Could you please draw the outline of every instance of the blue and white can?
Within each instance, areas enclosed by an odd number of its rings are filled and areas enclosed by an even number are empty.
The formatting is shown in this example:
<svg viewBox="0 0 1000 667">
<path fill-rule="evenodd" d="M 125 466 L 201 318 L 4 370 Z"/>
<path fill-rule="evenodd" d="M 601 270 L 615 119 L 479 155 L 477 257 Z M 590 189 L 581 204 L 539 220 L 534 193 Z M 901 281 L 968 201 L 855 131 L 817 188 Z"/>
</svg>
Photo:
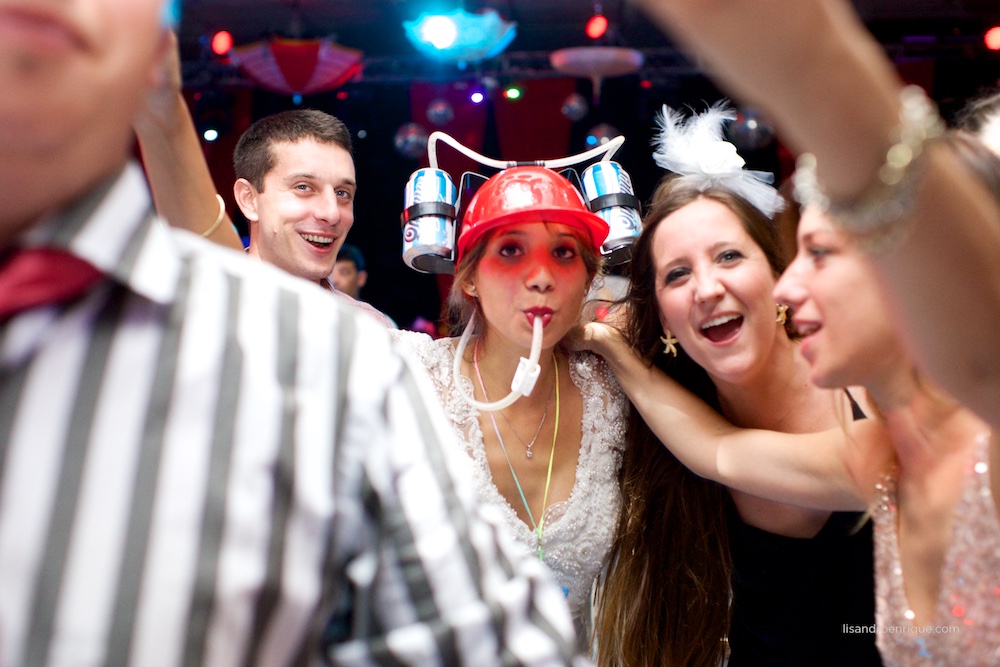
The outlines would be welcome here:
<svg viewBox="0 0 1000 667">
<path fill-rule="evenodd" d="M 605 220 L 609 226 L 609 232 L 601 250 L 609 264 L 618 264 L 628 261 L 631 256 L 631 246 L 641 233 L 640 202 L 635 196 L 629 175 L 618 163 L 611 161 L 601 161 L 590 166 L 583 172 L 581 180 L 585 196 L 591 210 Z"/>
<path fill-rule="evenodd" d="M 449 174 L 441 169 L 431 168 L 422 168 L 413 173 L 406 185 L 404 196 L 404 211 L 402 215 L 403 246 L 402 255 L 404 262 L 415 270 L 427 273 L 454 273 L 455 229 L 457 190 Z"/>
</svg>

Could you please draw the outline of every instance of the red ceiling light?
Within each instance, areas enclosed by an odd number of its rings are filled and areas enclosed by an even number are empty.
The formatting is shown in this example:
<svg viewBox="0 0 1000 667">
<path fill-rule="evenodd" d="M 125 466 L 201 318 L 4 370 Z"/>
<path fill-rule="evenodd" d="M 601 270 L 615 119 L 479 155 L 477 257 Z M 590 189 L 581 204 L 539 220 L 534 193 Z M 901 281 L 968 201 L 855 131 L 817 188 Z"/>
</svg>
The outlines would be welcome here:
<svg viewBox="0 0 1000 667">
<path fill-rule="evenodd" d="M 1000 26 L 994 26 L 985 33 L 984 42 L 988 49 L 996 51 L 1000 51 Z"/>
<path fill-rule="evenodd" d="M 588 21 L 585 28 L 585 34 L 592 39 L 597 39 L 605 35 L 609 25 L 608 19 L 602 13 L 602 9 L 600 5 L 596 5 L 594 15 Z"/>
<path fill-rule="evenodd" d="M 233 40 L 232 35 L 227 31 L 223 30 L 217 32 L 212 36 L 211 43 L 211 48 L 213 53 L 219 56 L 227 55 L 233 46 Z"/>
</svg>

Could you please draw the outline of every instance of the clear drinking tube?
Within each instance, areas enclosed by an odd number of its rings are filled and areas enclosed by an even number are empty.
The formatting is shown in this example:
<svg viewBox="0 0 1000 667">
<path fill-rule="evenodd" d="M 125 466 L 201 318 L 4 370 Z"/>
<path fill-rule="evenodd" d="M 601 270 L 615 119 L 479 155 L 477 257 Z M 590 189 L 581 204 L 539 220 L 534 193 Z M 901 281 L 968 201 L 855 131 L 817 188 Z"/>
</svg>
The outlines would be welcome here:
<svg viewBox="0 0 1000 667">
<path fill-rule="evenodd" d="M 460 153 L 482 165 L 502 170 L 520 163 L 515 163 L 488 158 L 461 144 L 448 134 L 441 131 L 434 131 L 428 138 L 427 150 L 430 168 L 438 168 L 437 161 L 437 142 L 441 141 L 447 144 Z M 578 164 L 600 156 L 602 161 L 610 161 L 611 158 L 623 144 L 626 139 L 623 135 L 610 140 L 605 144 L 576 155 L 555 159 L 536 161 L 531 164 L 552 169 L 558 169 Z"/>
<path fill-rule="evenodd" d="M 540 374 L 540 366 L 538 365 L 542 344 L 544 326 L 541 317 L 535 316 L 533 322 L 533 335 L 529 358 L 521 357 L 519 364 L 511 384 L 511 392 L 504 398 L 494 402 L 486 403 L 478 401 L 472 396 L 462 392 L 463 398 L 478 410 L 491 412 L 503 409 L 514 403 L 520 396 L 529 396 Z M 461 363 L 465 349 L 470 339 L 475 319 L 474 313 L 460 339 L 453 363 L 453 380 L 456 387 L 463 387 L 460 381 L 461 373 Z"/>
</svg>

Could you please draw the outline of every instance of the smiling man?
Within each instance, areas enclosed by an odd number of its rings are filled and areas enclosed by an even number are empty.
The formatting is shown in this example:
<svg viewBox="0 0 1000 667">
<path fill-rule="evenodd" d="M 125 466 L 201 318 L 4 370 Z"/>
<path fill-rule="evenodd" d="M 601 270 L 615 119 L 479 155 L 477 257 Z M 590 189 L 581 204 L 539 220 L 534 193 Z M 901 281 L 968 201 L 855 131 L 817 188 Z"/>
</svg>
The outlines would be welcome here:
<svg viewBox="0 0 1000 667">
<path fill-rule="evenodd" d="M 234 185 L 235 200 L 249 222 L 250 241 L 248 253 L 299 277 L 326 285 L 340 248 L 354 221 L 353 204 L 357 186 L 349 132 L 344 124 L 333 116 L 317 110 L 296 110 L 276 114 L 257 121 L 243 134 L 234 152 L 234 166 L 237 179 Z"/>
<path fill-rule="evenodd" d="M 234 152 L 234 167 L 237 178 L 234 187 L 235 200 L 249 223 L 249 254 L 301 278 L 318 283 L 355 307 L 366 312 L 387 327 L 396 328 L 391 319 L 376 309 L 337 291 L 328 278 L 333 270 L 338 253 L 354 221 L 354 199 L 357 186 L 349 131 L 340 120 L 321 111 L 306 109 L 282 112 L 258 120 L 243 134 Z"/>
</svg>

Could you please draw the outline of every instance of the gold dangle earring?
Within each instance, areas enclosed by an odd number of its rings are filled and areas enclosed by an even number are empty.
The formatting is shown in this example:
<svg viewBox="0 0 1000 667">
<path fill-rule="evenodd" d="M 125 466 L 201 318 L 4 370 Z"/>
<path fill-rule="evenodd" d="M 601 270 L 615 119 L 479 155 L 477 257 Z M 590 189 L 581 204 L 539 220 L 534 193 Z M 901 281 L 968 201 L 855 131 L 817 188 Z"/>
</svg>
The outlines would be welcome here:
<svg viewBox="0 0 1000 667">
<path fill-rule="evenodd" d="M 663 352 L 664 354 L 676 357 L 677 355 L 677 345 L 678 341 L 669 329 L 665 329 L 664 335 L 660 337 L 661 342 L 664 344 L 665 348 Z"/>
<path fill-rule="evenodd" d="M 776 323 L 783 325 L 787 322 L 787 312 L 789 307 L 785 304 L 777 304 L 777 310 Z"/>
</svg>

